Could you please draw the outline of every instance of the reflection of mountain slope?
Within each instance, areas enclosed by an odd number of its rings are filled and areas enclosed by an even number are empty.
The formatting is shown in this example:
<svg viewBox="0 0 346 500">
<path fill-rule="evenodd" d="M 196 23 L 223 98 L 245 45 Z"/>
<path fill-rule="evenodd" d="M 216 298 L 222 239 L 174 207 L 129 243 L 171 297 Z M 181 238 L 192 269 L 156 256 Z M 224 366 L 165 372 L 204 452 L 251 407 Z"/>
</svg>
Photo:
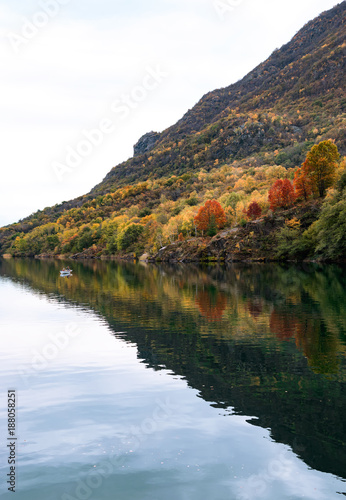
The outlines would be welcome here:
<svg viewBox="0 0 346 500">
<path fill-rule="evenodd" d="M 29 284 L 33 289 L 57 297 L 61 300 L 89 307 L 104 316 L 114 331 L 126 331 L 122 338 L 137 344 L 139 356 L 151 367 L 158 370 L 164 366 L 185 378 L 190 386 L 198 389 L 202 398 L 220 408 L 233 407 L 236 413 L 258 417 L 253 423 L 270 428 L 273 439 L 290 445 L 312 467 L 345 477 L 343 465 L 346 461 L 345 431 L 346 363 L 341 351 L 344 345 L 340 339 L 345 329 L 346 290 L 343 280 L 343 270 L 337 267 L 284 268 L 272 265 L 268 266 L 234 267 L 224 270 L 217 268 L 204 270 L 194 267 L 147 267 L 101 263 L 75 264 L 75 279 L 61 281 L 57 276 L 59 263 L 13 261 L 1 262 L 1 274 Z M 209 316 L 211 304 L 224 304 L 222 297 L 228 302 L 218 322 L 202 315 L 196 300 L 201 291 Z M 297 343 L 309 357 L 308 361 L 302 356 L 292 341 L 282 342 L 278 339 L 281 317 L 284 329 L 282 335 L 286 341 L 289 315 L 296 320 L 292 331 Z M 310 369 L 308 362 L 317 372 L 330 374 L 324 377 Z M 209 298 L 205 296 L 206 290 L 213 290 Z M 269 321 L 274 313 L 276 319 L 274 324 Z M 270 333 L 270 324 L 275 331 Z"/>
</svg>

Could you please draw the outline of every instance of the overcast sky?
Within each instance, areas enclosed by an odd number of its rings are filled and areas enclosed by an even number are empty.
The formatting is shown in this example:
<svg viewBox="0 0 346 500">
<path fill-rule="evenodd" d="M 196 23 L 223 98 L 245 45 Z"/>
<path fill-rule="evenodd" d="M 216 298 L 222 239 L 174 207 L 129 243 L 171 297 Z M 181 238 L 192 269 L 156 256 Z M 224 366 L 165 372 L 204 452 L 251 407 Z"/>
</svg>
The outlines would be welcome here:
<svg viewBox="0 0 346 500">
<path fill-rule="evenodd" d="M 3 0 L 0 5 L 0 100 L 1 172 L 0 195 L 0 225 L 14 222 L 37 210 L 86 193 L 105 176 L 112 167 L 132 156 L 133 146 L 142 134 L 152 130 L 161 131 L 174 123 L 207 92 L 234 83 L 286 42 L 308 21 L 336 4 L 338 0 L 292 0 L 288 2 L 272 0 L 105 0 Z"/>
</svg>

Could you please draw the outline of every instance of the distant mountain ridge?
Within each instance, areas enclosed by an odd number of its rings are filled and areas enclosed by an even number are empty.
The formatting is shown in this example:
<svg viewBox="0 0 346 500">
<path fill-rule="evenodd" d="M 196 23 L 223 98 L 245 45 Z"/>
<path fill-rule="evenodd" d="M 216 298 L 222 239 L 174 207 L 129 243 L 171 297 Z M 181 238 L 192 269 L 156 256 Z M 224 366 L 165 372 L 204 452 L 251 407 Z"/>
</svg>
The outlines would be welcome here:
<svg viewBox="0 0 346 500">
<path fill-rule="evenodd" d="M 293 98 L 302 98 L 299 92 L 303 87 L 307 93 L 306 84 L 316 97 L 321 96 L 326 89 L 335 88 L 339 85 L 344 86 L 344 74 L 339 70 L 345 69 L 345 61 L 340 51 L 336 58 L 329 58 L 328 65 L 322 65 L 320 60 L 313 58 L 313 53 L 326 57 L 327 53 L 323 54 L 323 48 L 334 49 L 346 34 L 341 31 L 346 28 L 345 23 L 345 1 L 331 10 L 323 13 L 315 19 L 309 22 L 294 36 L 292 40 L 280 49 L 275 50 L 271 56 L 239 81 L 223 89 L 216 90 L 206 94 L 192 110 L 186 113 L 182 119 L 175 126 L 171 127 L 163 137 L 171 136 L 178 127 L 180 134 L 200 131 L 208 123 L 214 122 L 225 116 L 228 106 L 239 107 L 249 111 L 258 105 L 269 107 L 277 105 L 286 105 L 283 99 L 287 100 L 287 93 L 291 93 Z M 342 62 L 342 66 L 335 71 L 335 61 Z M 308 65 L 311 71 L 303 62 L 309 54 Z M 194 115 L 194 128 L 191 127 L 191 115 Z M 297 78 L 297 64 L 299 68 L 299 78 Z M 203 110 L 203 114 L 198 113 L 199 109 Z M 326 75 L 329 69 L 332 73 Z M 323 45 L 328 41 L 327 47 Z M 311 67 L 313 61 L 315 68 Z M 333 34 L 334 40 L 330 39 Z"/>
</svg>

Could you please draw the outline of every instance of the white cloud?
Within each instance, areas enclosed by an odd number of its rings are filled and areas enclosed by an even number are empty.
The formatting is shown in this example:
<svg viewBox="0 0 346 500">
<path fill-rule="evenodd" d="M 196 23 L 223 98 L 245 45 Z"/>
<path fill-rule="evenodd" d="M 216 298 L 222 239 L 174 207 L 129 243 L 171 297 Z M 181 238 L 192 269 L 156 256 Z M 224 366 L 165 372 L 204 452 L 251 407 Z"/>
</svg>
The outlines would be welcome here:
<svg viewBox="0 0 346 500">
<path fill-rule="evenodd" d="M 38 3 L 19 2 L 5 3 L 0 7 L 1 31 L 0 55 L 2 62 L 0 70 L 2 89 L 0 96 L 0 117 L 2 182 L 0 188 L 0 224 L 9 223 L 38 209 L 84 193 L 100 181 L 112 167 L 132 154 L 132 146 L 143 133 L 150 130 L 161 130 L 174 123 L 208 91 L 228 85 L 243 76 L 295 33 L 306 21 L 334 4 L 330 0 L 306 1 L 303 5 L 297 1 L 279 5 L 273 0 L 245 0 L 222 20 L 218 17 L 212 0 L 152 0 L 144 5 L 134 0 L 127 3 L 89 0 L 81 5 L 71 1 L 16 54 L 13 50 L 6 35 L 9 31 L 21 34 L 24 17 L 31 19 L 40 8 Z M 61 184 L 57 182 L 51 167 L 52 161 L 62 161 L 68 145 L 72 146 L 80 139 L 82 130 L 95 127 L 104 116 L 113 116 L 109 106 L 120 94 L 131 91 L 142 79 L 148 65 L 159 65 L 169 73 L 169 77 L 120 125 L 118 130 Z"/>
</svg>

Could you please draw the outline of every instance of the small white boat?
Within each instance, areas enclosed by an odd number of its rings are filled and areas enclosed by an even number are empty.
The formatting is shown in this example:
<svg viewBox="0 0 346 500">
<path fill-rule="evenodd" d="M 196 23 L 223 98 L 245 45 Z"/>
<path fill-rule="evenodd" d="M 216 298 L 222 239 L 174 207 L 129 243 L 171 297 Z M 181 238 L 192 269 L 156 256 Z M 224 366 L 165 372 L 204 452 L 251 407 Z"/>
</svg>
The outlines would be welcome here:
<svg viewBox="0 0 346 500">
<path fill-rule="evenodd" d="M 60 271 L 60 276 L 71 276 L 72 274 L 72 270 L 70 269 L 64 270 L 66 269 Z"/>
</svg>

